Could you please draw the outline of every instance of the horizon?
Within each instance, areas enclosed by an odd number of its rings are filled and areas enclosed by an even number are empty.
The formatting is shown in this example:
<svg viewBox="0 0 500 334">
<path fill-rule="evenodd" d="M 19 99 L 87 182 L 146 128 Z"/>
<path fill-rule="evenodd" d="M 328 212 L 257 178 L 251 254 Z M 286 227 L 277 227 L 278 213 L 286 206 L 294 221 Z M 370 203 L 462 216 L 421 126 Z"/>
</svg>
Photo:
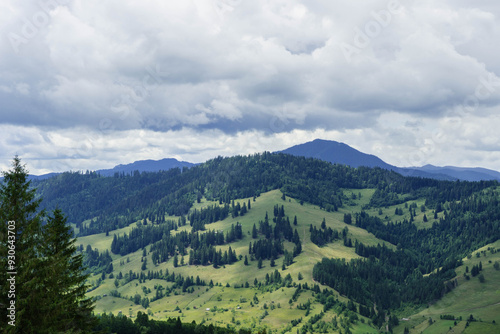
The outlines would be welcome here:
<svg viewBox="0 0 500 334">
<path fill-rule="evenodd" d="M 29 173 L 33 176 L 42 176 L 51 174 L 55 174 L 67 172 L 77 172 L 84 173 L 88 171 L 93 172 L 108 171 L 118 167 L 126 166 L 141 162 L 159 162 L 165 160 L 174 160 L 180 163 L 189 163 L 194 165 L 198 164 L 202 164 L 218 156 L 213 156 L 204 161 L 196 162 L 181 160 L 170 157 L 166 157 L 158 159 L 151 159 L 137 160 L 118 164 L 108 168 L 103 168 L 72 170 L 54 171 L 42 174 L 37 174 Z M 318 138 L 316 138 L 308 142 L 301 143 L 276 151 L 265 150 L 260 152 L 256 152 L 245 154 L 238 154 L 226 156 L 221 156 L 224 158 L 229 158 L 236 155 L 249 156 L 253 154 L 260 154 L 265 152 L 276 153 L 282 153 L 281 151 L 297 146 L 311 143 L 317 141 L 323 141 L 345 145 L 350 148 L 356 150 L 362 154 L 371 155 L 379 159 L 385 163 L 387 162 L 376 155 L 368 152 L 363 152 L 353 147 L 346 143 Z M 440 166 L 429 164 L 419 166 L 409 166 L 405 167 L 392 165 L 392 166 L 401 168 L 416 169 L 424 167 L 449 168 L 478 169 L 484 169 L 489 171 L 500 172 L 500 171 L 479 166 L 452 166 L 450 165 Z"/>
</svg>

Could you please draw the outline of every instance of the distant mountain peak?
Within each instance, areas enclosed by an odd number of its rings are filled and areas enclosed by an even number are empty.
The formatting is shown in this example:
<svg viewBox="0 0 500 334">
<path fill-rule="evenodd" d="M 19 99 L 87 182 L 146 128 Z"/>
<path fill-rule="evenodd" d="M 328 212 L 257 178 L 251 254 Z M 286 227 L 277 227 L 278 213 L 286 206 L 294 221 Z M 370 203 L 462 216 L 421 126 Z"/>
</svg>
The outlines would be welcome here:
<svg viewBox="0 0 500 334">
<path fill-rule="evenodd" d="M 374 155 L 363 153 L 342 142 L 320 139 L 315 139 L 313 141 L 291 147 L 279 152 L 281 153 L 290 154 L 292 155 L 316 158 L 333 163 L 348 165 L 355 168 L 360 166 L 373 167 L 378 167 L 386 169 L 397 169 L 397 167 L 388 164 Z"/>
<path fill-rule="evenodd" d="M 483 168 L 466 168 L 449 166 L 441 167 L 428 164 L 422 167 L 411 167 L 407 168 L 397 167 L 386 163 L 375 155 L 363 153 L 344 143 L 330 140 L 319 139 L 315 139 L 309 142 L 293 146 L 280 152 L 297 156 L 301 156 L 315 158 L 337 164 L 342 164 L 357 168 L 361 166 L 372 167 L 378 167 L 389 170 L 393 170 L 405 176 L 409 176 L 431 178 L 442 180 L 464 180 L 469 181 L 492 180 L 500 180 L 500 173 L 496 171 Z"/>
<path fill-rule="evenodd" d="M 192 167 L 195 164 L 188 162 L 184 161 L 180 161 L 174 158 L 165 158 L 160 160 L 141 160 L 128 164 L 120 164 L 111 169 L 105 169 L 97 170 L 96 172 L 103 176 L 112 176 L 116 173 L 131 173 L 135 171 L 144 172 L 152 172 L 165 171 L 174 168 Z"/>
</svg>

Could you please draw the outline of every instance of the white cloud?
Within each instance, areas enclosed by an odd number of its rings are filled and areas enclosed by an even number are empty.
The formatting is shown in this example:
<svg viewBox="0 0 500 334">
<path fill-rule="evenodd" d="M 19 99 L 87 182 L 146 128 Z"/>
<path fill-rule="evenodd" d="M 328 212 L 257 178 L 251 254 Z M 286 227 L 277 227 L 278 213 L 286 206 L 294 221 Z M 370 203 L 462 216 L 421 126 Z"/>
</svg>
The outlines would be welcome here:
<svg viewBox="0 0 500 334">
<path fill-rule="evenodd" d="M 195 0 L 178 2 L 73 0 L 60 2 L 60 6 L 45 8 L 36 3 L 7 1 L 0 14 L 0 78 L 1 126 L 33 131 L 44 138 L 39 151 L 19 141 L 3 141 L 8 153 L 19 151 L 42 160 L 41 152 L 53 158 L 42 163 L 40 169 L 58 168 L 52 163 L 70 160 L 90 169 L 93 162 L 99 166 L 149 158 L 180 154 L 164 148 L 165 142 L 156 137 L 172 136 L 168 145 L 182 148 L 189 158 L 204 159 L 217 152 L 244 152 L 226 148 L 227 143 L 239 143 L 256 151 L 322 136 L 343 141 L 366 151 L 379 154 L 389 162 L 413 163 L 475 161 L 499 168 L 482 148 L 495 146 L 494 128 L 499 126 L 500 120 L 492 116 L 500 103 L 500 63 L 497 58 L 498 50 L 500 5 L 462 1 L 401 1 L 391 0 L 335 2 L 288 0 Z M 443 141 L 453 146 L 435 145 L 418 159 L 400 157 L 407 152 L 423 152 L 435 130 L 445 132 Z M 468 127 L 448 130 L 438 127 L 457 117 L 467 121 Z M 88 134 L 104 134 L 101 139 L 92 139 L 92 150 L 85 146 Z M 340 46 L 355 47 L 348 58 Z M 121 135 L 130 140 L 130 146 L 120 146 Z M 462 156 L 447 154 L 449 150 L 461 152 Z M 103 159 L 103 152 L 116 158 Z M 20 37 L 13 46 L 13 35 Z M 130 156 L 129 161 L 117 160 Z"/>
</svg>

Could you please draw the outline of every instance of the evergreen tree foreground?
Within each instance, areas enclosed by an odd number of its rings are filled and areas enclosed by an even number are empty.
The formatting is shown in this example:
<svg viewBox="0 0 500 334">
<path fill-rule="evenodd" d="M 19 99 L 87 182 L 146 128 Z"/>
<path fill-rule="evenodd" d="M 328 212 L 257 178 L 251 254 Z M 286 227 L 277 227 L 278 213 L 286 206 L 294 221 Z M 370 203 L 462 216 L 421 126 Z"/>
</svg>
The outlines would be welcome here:
<svg viewBox="0 0 500 334">
<path fill-rule="evenodd" d="M 85 297 L 87 276 L 83 274 L 83 259 L 81 254 L 77 254 L 72 230 L 67 224 L 64 214 L 58 209 L 54 210 L 50 216 L 38 208 L 42 199 L 36 198 L 35 189 L 31 189 L 28 172 L 17 155 L 13 160 L 11 170 L 3 173 L 4 179 L 0 187 L 0 275 L 0 327 L 3 333 L 88 333 L 95 325 L 95 320 L 92 315 L 93 305 L 91 300 Z M 15 278 L 15 284 L 2 284 L 9 279 Z M 15 311 L 6 309 L 15 304 Z"/>
</svg>

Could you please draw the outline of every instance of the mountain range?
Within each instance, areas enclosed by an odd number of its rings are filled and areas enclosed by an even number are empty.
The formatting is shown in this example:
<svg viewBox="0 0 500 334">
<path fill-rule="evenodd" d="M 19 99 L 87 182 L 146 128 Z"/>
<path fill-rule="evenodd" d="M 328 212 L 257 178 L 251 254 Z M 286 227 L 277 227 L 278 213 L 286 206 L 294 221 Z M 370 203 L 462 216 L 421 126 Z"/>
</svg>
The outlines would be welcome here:
<svg viewBox="0 0 500 334">
<path fill-rule="evenodd" d="M 122 164 L 118 165 L 111 169 L 103 169 L 95 171 L 99 174 L 103 176 L 112 176 L 116 173 L 122 173 L 129 174 L 135 171 L 144 172 L 155 172 L 163 170 L 168 170 L 174 168 L 178 168 L 191 167 L 195 165 L 195 164 L 188 162 L 183 161 L 179 161 L 173 158 L 166 158 L 159 160 L 142 160 L 138 161 L 128 164 Z"/>
<path fill-rule="evenodd" d="M 317 139 L 313 141 L 291 147 L 279 152 L 298 156 L 311 157 L 337 164 L 347 165 L 355 168 L 360 166 L 371 167 L 378 167 L 383 169 L 392 170 L 405 176 L 422 177 L 443 180 L 460 180 L 469 181 L 492 180 L 500 180 L 500 173 L 496 171 L 483 168 L 465 168 L 448 166 L 444 167 L 438 167 L 429 164 L 421 167 L 399 167 L 388 164 L 376 156 L 358 151 L 346 144 L 334 141 Z"/>
<path fill-rule="evenodd" d="M 283 153 L 298 156 L 315 158 L 335 164 L 347 165 L 355 168 L 360 166 L 371 167 L 377 167 L 388 170 L 392 170 L 405 176 L 421 177 L 442 180 L 457 180 L 470 181 L 493 180 L 500 180 L 500 173 L 496 171 L 484 168 L 469 168 L 449 166 L 439 167 L 428 164 L 421 167 L 399 167 L 388 164 L 375 155 L 363 153 L 344 143 L 328 140 L 316 139 L 309 142 L 293 146 L 284 150 L 274 153 Z M 159 160 L 142 160 L 127 164 L 120 164 L 111 169 L 106 169 L 96 170 L 97 173 L 103 176 L 112 176 L 118 173 L 130 174 L 136 171 L 143 172 L 154 172 L 176 168 L 193 167 L 194 163 L 183 161 L 179 161 L 173 158 L 166 158 Z M 58 174 L 56 173 L 51 173 L 38 176 L 31 175 L 31 178 L 42 180 Z"/>
<path fill-rule="evenodd" d="M 452 182 L 426 178 L 405 177 L 389 169 L 399 169 L 341 143 L 318 140 L 288 149 L 288 154 L 266 152 L 246 156 L 218 157 L 182 170 L 176 168 L 160 173 L 125 172 L 148 168 L 169 168 L 167 162 L 148 161 L 120 166 L 107 172 L 113 177 L 101 177 L 96 173 L 67 172 L 32 184 L 41 207 L 49 214 L 57 208 L 66 214 L 89 272 L 87 296 L 95 300 L 95 312 L 141 318 L 143 313 L 160 322 L 172 317 L 186 323 L 208 323 L 251 332 L 302 333 L 440 333 L 498 333 L 500 274 L 500 216 L 498 182 Z M 425 166 L 430 172 L 417 169 L 411 173 L 439 173 L 445 169 Z M 468 170 L 446 168 L 461 175 Z M 472 170 L 488 176 L 489 171 Z"/>
</svg>

